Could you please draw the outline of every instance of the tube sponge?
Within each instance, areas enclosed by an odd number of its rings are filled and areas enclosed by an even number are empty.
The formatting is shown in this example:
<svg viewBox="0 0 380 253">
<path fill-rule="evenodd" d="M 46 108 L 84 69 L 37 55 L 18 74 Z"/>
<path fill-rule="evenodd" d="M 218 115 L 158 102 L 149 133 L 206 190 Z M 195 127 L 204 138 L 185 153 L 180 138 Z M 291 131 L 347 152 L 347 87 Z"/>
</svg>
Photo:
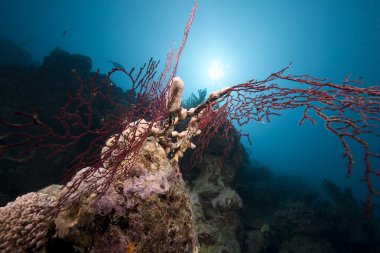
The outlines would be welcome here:
<svg viewBox="0 0 380 253">
<path fill-rule="evenodd" d="M 167 108 L 169 112 L 173 113 L 180 109 L 181 105 L 181 99 L 184 87 L 184 84 L 180 77 L 174 77 L 170 85 L 168 96 Z"/>
</svg>

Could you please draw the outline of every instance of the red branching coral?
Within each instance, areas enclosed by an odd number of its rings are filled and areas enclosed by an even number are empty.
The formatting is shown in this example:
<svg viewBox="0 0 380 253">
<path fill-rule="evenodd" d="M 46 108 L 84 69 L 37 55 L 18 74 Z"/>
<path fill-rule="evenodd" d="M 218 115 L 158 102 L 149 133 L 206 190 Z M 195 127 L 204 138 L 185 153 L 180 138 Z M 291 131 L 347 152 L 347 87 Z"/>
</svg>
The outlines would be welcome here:
<svg viewBox="0 0 380 253">
<path fill-rule="evenodd" d="M 58 202 L 58 208 L 68 205 L 67 200 L 73 202 L 81 198 L 81 192 L 91 190 L 99 194 L 99 199 L 112 183 L 123 177 L 128 177 L 133 171 L 137 154 L 145 141 L 154 131 L 161 136 L 162 143 L 167 131 L 172 128 L 174 117 L 180 110 L 183 83 L 180 79 L 177 83 L 174 78 L 182 51 L 185 45 L 195 14 L 197 2 L 195 2 L 189 18 L 186 24 L 182 42 L 178 50 L 171 49 L 168 54 L 163 71 L 158 76 L 157 71 L 158 62 L 151 60 L 136 72 L 133 67 L 129 72 L 122 68 L 115 68 L 110 71 L 105 80 L 98 81 L 99 71 L 94 74 L 88 82 L 80 77 L 76 70 L 72 70 L 74 77 L 79 81 L 79 87 L 75 94 L 69 94 L 68 100 L 65 105 L 61 107 L 61 112 L 56 118 L 61 124 L 63 129 L 56 129 L 42 122 L 37 115 L 20 112 L 16 114 L 28 122 L 19 124 L 2 121 L 0 123 L 14 131 L 2 134 L 1 138 L 4 143 L 1 147 L 0 155 L 10 156 L 8 151 L 12 150 L 13 159 L 25 159 L 30 150 L 41 149 L 48 149 L 51 157 L 76 145 L 84 139 L 92 139 L 87 148 L 76 157 L 71 166 L 70 177 L 82 168 L 88 167 L 85 173 L 80 174 L 70 183 L 70 187 Z M 110 79 L 115 72 L 123 72 L 129 79 L 131 87 L 128 93 L 127 104 L 115 103 L 111 96 L 113 84 Z M 109 118 L 101 120 L 100 125 L 94 122 L 97 116 L 93 106 L 97 103 L 105 103 L 114 107 L 115 114 Z M 103 167 L 107 167 L 108 173 L 100 179 L 96 176 Z M 87 184 L 90 189 L 79 189 L 80 182 L 88 180 L 92 181 Z M 182 87 L 176 87 L 180 83 Z M 26 131 L 32 128 L 32 132 Z"/>
<path fill-rule="evenodd" d="M 349 74 L 342 84 L 336 84 L 323 79 L 319 79 L 306 75 L 296 76 L 284 74 L 288 67 L 270 75 L 264 81 L 252 80 L 213 92 L 201 105 L 187 110 L 180 107 L 183 82 L 175 76 L 179 60 L 191 27 L 197 5 L 196 1 L 185 28 L 183 39 L 178 51 L 170 50 L 163 71 L 157 76 L 158 61 L 151 60 L 137 71 L 133 69 L 129 71 L 119 68 L 113 68 L 104 81 L 97 82 L 98 72 L 91 79 L 89 83 L 81 79 L 77 73 L 72 71 L 81 84 L 76 94 L 70 96 L 68 102 L 64 105 L 58 118 L 64 129 L 63 134 L 40 121 L 37 115 L 21 113 L 19 115 L 28 119 L 29 123 L 21 124 L 1 123 L 12 128 L 23 128 L 38 127 L 43 134 L 30 134 L 19 131 L 3 134 L 2 139 L 17 138 L 21 141 L 4 144 L 1 151 L 21 147 L 36 147 L 49 148 L 52 155 L 63 151 L 67 148 L 76 144 L 81 139 L 91 136 L 92 140 L 86 151 L 78 155 L 72 167 L 77 171 L 82 168 L 90 167 L 72 181 L 65 194 L 58 202 L 58 207 L 68 205 L 66 201 L 74 196 L 80 197 L 79 186 L 82 181 L 91 180 L 85 185 L 101 197 L 111 184 L 122 177 L 132 176 L 138 152 L 147 138 L 155 138 L 159 144 L 163 146 L 168 157 L 177 163 L 188 147 L 194 149 L 196 145 L 192 143 L 193 138 L 200 134 L 195 155 L 199 156 L 205 149 L 211 137 L 223 131 L 221 137 L 228 138 L 231 127 L 235 124 L 239 126 L 246 124 L 250 121 L 269 121 L 273 115 L 279 115 L 280 110 L 304 108 L 299 124 L 302 125 L 306 119 L 314 124 L 316 116 L 324 121 L 327 130 L 337 136 L 344 149 L 344 156 L 347 160 L 347 175 L 351 174 L 354 160 L 348 140 L 358 144 L 363 150 L 363 159 L 365 168 L 364 179 L 368 187 L 367 215 L 371 207 L 371 197 L 380 195 L 379 189 L 375 189 L 374 181 L 379 179 L 380 171 L 373 167 L 373 159 L 380 159 L 380 154 L 373 150 L 363 137 L 366 134 L 374 134 L 379 121 L 380 101 L 380 90 L 378 86 L 362 87 L 358 81 L 349 79 Z M 123 72 L 131 82 L 127 105 L 116 104 L 110 95 L 112 88 L 111 75 L 116 72 Z M 93 120 L 96 113 L 93 109 L 94 102 L 99 99 L 112 105 L 119 114 L 103 120 L 101 126 L 94 127 Z M 187 129 L 179 133 L 173 129 L 181 121 L 186 123 Z M 106 168 L 107 174 L 97 172 Z M 89 96 L 82 95 L 85 90 Z M 101 173 L 103 178 L 97 178 Z"/>
<path fill-rule="evenodd" d="M 373 150 L 363 137 L 367 134 L 375 134 L 380 120 L 379 114 L 380 110 L 380 86 L 363 87 L 357 80 L 349 80 L 349 74 L 341 84 L 336 84 L 324 79 L 319 79 L 306 75 L 296 76 L 283 74 L 290 67 L 287 67 L 261 81 L 253 80 L 211 93 L 210 97 L 203 104 L 196 108 L 195 112 L 205 111 L 201 117 L 199 127 L 203 131 L 205 140 L 214 129 L 228 121 L 234 122 L 240 126 L 246 124 L 251 120 L 260 121 L 264 119 L 269 122 L 272 115 L 279 115 L 279 111 L 287 109 L 304 108 L 299 124 L 302 125 L 306 119 L 315 124 L 314 117 L 318 117 L 324 121 L 326 129 L 338 137 L 344 149 L 344 156 L 347 160 L 347 176 L 351 176 L 354 160 L 348 141 L 350 140 L 362 147 L 363 153 L 363 158 L 365 169 L 364 180 L 368 187 L 368 194 L 366 202 L 367 214 L 370 212 L 372 195 L 380 196 L 380 190 L 375 188 L 373 181 L 380 178 L 380 171 L 373 166 L 373 159 L 380 159 L 380 154 Z M 283 80 L 290 82 L 291 87 L 284 87 L 274 82 Z M 216 104 L 219 108 L 215 109 Z"/>
</svg>

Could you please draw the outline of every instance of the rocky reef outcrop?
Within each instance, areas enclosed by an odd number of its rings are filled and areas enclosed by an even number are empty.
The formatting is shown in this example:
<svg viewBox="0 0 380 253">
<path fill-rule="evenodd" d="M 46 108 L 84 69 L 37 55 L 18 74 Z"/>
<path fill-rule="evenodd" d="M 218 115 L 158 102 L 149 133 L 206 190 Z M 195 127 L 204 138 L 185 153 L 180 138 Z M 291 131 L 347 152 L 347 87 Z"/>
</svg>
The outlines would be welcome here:
<svg viewBox="0 0 380 253">
<path fill-rule="evenodd" d="M 0 217 L 1 223 L 6 225 L 0 229 L 0 252 L 57 252 L 62 245 L 70 252 L 178 252 L 197 252 L 197 239 L 188 195 L 177 163 L 171 163 L 167 158 L 163 149 L 152 139 L 145 142 L 138 155 L 133 178 L 129 177 L 122 181 L 114 182 L 105 194 L 99 200 L 96 193 L 83 190 L 87 182 L 82 182 L 78 189 L 79 199 L 75 198 L 72 203 L 69 198 L 65 205 L 58 209 L 57 215 L 52 215 L 55 211 L 53 206 L 59 198 L 66 193 L 66 187 L 52 195 L 44 193 L 30 193 L 20 197 L 5 207 L 0 208 Z M 93 175 L 101 180 L 108 172 L 104 169 L 99 169 L 98 173 Z M 87 172 L 85 167 L 73 179 Z M 45 189 L 44 192 L 52 192 Z"/>
<path fill-rule="evenodd" d="M 236 142 L 231 147 L 231 142 L 216 135 L 211 141 L 202 159 L 195 163 L 193 168 L 186 172 L 184 176 L 188 182 L 190 193 L 190 199 L 193 209 L 200 251 L 205 253 L 210 252 L 221 253 L 225 252 L 232 253 L 242 252 L 243 227 L 240 215 L 240 212 L 243 206 L 243 202 L 240 196 L 234 189 L 234 179 L 243 161 L 244 151 L 240 143 Z M 232 131 L 231 138 L 236 138 L 236 132 Z"/>
</svg>

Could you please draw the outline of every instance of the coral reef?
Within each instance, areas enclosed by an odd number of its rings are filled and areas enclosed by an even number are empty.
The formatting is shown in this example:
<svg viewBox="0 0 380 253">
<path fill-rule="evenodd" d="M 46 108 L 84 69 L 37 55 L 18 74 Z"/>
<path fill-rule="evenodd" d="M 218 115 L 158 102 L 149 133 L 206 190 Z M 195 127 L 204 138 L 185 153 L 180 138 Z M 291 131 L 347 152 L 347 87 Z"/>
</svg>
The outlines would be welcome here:
<svg viewBox="0 0 380 253">
<path fill-rule="evenodd" d="M 285 180 L 286 185 L 279 189 L 276 175 L 272 175 L 260 165 L 252 163 L 253 170 L 241 170 L 244 176 L 240 175 L 236 178 L 243 185 L 238 192 L 242 196 L 244 203 L 243 215 L 242 219 L 246 229 L 243 251 L 252 253 L 291 252 L 337 252 L 341 253 L 352 252 L 378 252 L 380 246 L 377 239 L 379 234 L 378 219 L 366 219 L 363 215 L 363 207 L 353 197 L 350 189 L 341 190 L 334 182 L 323 180 L 323 187 L 329 199 L 324 199 L 314 192 L 308 192 L 306 187 L 302 190 L 303 196 L 295 191 L 301 185 L 303 181 Z M 265 204 L 271 200 L 278 203 Z M 277 202 L 280 195 L 283 201 Z M 256 187 L 263 184 L 265 187 Z M 284 180 L 283 176 L 278 179 Z M 260 208 L 261 204 L 266 206 Z"/>
<path fill-rule="evenodd" d="M 46 245 L 49 238 L 54 232 L 54 217 L 48 212 L 49 208 L 53 208 L 56 202 L 56 197 L 43 193 L 35 193 L 33 192 L 19 197 L 14 201 L 9 203 L 4 207 L 0 207 L 0 252 L 6 253 L 43 252 L 42 250 Z"/>
<path fill-rule="evenodd" d="M 138 252 L 195 252 L 197 242 L 193 227 L 191 211 L 183 181 L 177 165 L 171 164 L 165 155 L 164 151 L 152 138 L 144 144 L 138 156 L 133 176 L 121 181 L 115 182 L 98 201 L 94 192 L 87 192 L 88 188 L 79 185 L 78 189 L 81 195 L 80 202 L 71 203 L 70 208 L 61 210 L 55 221 L 58 237 L 70 243 L 82 252 L 101 252 L 110 247 L 120 247 L 125 248 L 132 243 Z M 105 175 L 106 171 L 104 169 L 93 175 L 101 180 Z M 76 174 L 86 173 L 86 168 Z M 65 194 L 65 188 L 61 194 Z"/>
<path fill-rule="evenodd" d="M 378 242 L 378 236 L 380 232 L 379 227 L 379 218 L 367 219 L 361 215 L 363 207 L 361 203 L 354 199 L 350 188 L 346 188 L 343 190 L 337 185 L 335 183 L 325 179 L 322 183 L 323 184 L 323 188 L 329 199 L 327 200 L 316 202 L 313 207 L 318 216 L 323 218 L 329 225 L 331 228 L 329 236 L 332 243 L 335 247 L 341 249 L 346 252 L 358 250 L 362 250 L 367 252 L 371 252 L 375 249 L 380 250 L 380 245 L 373 242 Z"/>
<path fill-rule="evenodd" d="M 57 239 L 71 249 L 75 249 L 80 252 L 195 252 L 197 248 L 197 242 L 191 209 L 185 185 L 177 164 L 168 160 L 163 149 L 151 138 L 145 142 L 139 153 L 135 167 L 135 173 L 133 177 L 128 177 L 123 181 L 116 181 L 101 198 L 97 201 L 97 193 L 84 186 L 87 183 L 83 180 L 76 190 L 80 196 L 64 208 L 58 210 L 57 216 L 52 215 L 56 209 L 57 197 L 67 194 L 67 188 L 71 185 L 71 181 L 62 190 L 58 185 L 46 188 L 37 193 L 29 193 L 18 198 L 4 207 L 0 208 L 0 220 L 3 225 L 0 229 L 0 248 L 2 252 L 43 252 L 49 246 L 51 253 L 56 249 L 54 244 Z M 106 170 L 102 169 L 92 176 L 101 181 L 106 175 Z M 73 178 L 73 182 L 84 173 L 88 173 L 88 168 L 84 168 Z"/>
<path fill-rule="evenodd" d="M 219 192 L 218 196 L 211 200 L 211 205 L 212 203 L 213 208 L 220 209 L 224 211 L 236 211 L 242 208 L 243 204 L 243 203 L 239 195 L 235 191 L 230 188 L 225 187 L 222 191 Z"/>
<path fill-rule="evenodd" d="M 287 206 L 282 209 L 275 212 L 274 215 L 273 226 L 276 227 L 281 238 L 286 239 L 290 238 L 298 234 L 317 236 L 320 236 L 330 230 L 332 228 L 322 219 L 321 219 L 311 207 L 307 207 L 304 202 L 290 202 Z"/>
<path fill-rule="evenodd" d="M 197 234 L 200 247 L 200 252 L 227 252 L 232 253 L 241 251 L 243 228 L 241 221 L 239 212 L 243 205 L 241 198 L 233 188 L 235 176 L 240 167 L 242 162 L 243 150 L 240 143 L 236 143 L 225 152 L 226 147 L 230 145 L 228 141 L 218 138 L 216 135 L 211 141 L 201 161 L 196 162 L 193 167 L 188 171 L 184 170 L 184 178 L 189 182 L 190 196 L 190 201 L 192 205 L 196 227 Z M 229 138 L 236 138 L 236 132 L 231 132 L 232 136 Z M 184 161 L 188 159 L 191 154 L 185 154 Z"/>
<path fill-rule="evenodd" d="M 327 129 L 337 137 L 344 150 L 343 154 L 347 162 L 346 174 L 351 175 L 354 161 L 348 139 L 361 148 L 364 165 L 364 181 L 367 185 L 366 214 L 370 215 L 373 197 L 380 195 L 374 184 L 379 178 L 379 171 L 373 168 L 373 160 L 380 158 L 363 136 L 377 131 L 380 89 L 376 86 L 358 86 L 359 80 L 351 80 L 349 74 L 340 85 L 306 75 L 284 75 L 289 66 L 271 74 L 264 80 L 251 80 L 212 92 L 209 97 L 195 107 L 187 109 L 181 107 L 181 98 L 184 86 L 176 71 L 197 7 L 196 1 L 185 27 L 183 39 L 178 51 L 170 51 L 163 71 L 155 77 L 158 62 L 151 60 L 136 72 L 115 66 L 102 80 L 98 71 L 88 80 L 80 78 L 89 74 L 92 62 L 87 58 L 55 50 L 44 61 L 44 65 L 38 69 L 40 76 L 59 78 L 64 81 L 55 83 L 60 93 L 68 80 L 71 66 L 78 69 L 72 71 L 80 86 L 72 89 L 67 101 L 53 104 L 60 113 L 51 124 L 47 124 L 43 115 L 35 112 L 19 112 L 23 122 L 17 122 L 9 115 L 14 105 L 8 101 L 4 107 L 4 116 L 9 116 L 8 120 L 1 121 L 3 127 L 12 131 L 1 131 L 2 158 L 20 164 L 31 157 L 22 158 L 25 153 L 34 153 L 36 147 L 50 149 L 49 156 L 68 152 L 68 148 L 75 149 L 75 158 L 69 166 L 74 175 L 58 195 L 46 203 L 28 203 L 20 206 L 16 205 L 20 200 L 1 208 L 0 218 L 10 220 L 5 229 L 15 225 L 12 237 L 2 230 L 1 244 L 4 250 L 17 252 L 53 250 L 55 241 L 81 252 L 193 252 L 198 250 L 197 236 L 201 252 L 239 252 L 246 249 L 255 252 L 301 252 L 305 249 L 310 252 L 333 252 L 332 248 L 361 249 L 364 242 L 372 250 L 379 249 L 372 239 L 365 242 L 364 235 L 374 236 L 373 231 L 365 227 L 357 233 L 348 233 L 349 243 L 340 238 L 345 233 L 334 221 L 345 222 L 350 213 L 338 212 L 345 215 L 342 219 L 333 211 L 354 206 L 349 190 L 344 194 L 330 183 L 325 184 L 330 197 L 336 202 L 328 212 L 319 211 L 310 194 L 305 202 L 296 201 L 277 189 L 267 192 L 272 183 L 268 179 L 251 201 L 259 196 L 268 203 L 275 201 L 269 216 L 251 218 L 243 246 L 241 233 L 243 229 L 239 213 L 245 198 L 233 189 L 236 171 L 242 161 L 241 153 L 231 151 L 244 133 L 234 131 L 234 124 L 241 126 L 252 120 L 263 122 L 285 110 L 299 108 L 303 109 L 300 125 L 309 120 L 313 125 L 317 117 L 324 122 Z M 14 207 L 22 212 L 42 214 L 37 220 L 47 225 L 30 227 L 31 239 L 22 244 L 20 237 L 24 231 L 18 224 L 23 216 L 12 217 Z M 128 106 L 115 102 L 111 77 L 114 72 L 122 72 L 129 78 L 131 89 L 124 100 Z M 187 161 L 202 171 L 190 180 L 190 199 L 177 164 L 188 149 L 196 149 Z M 38 109 L 52 110 L 49 99 L 36 104 Z M 95 109 L 98 103 L 109 102 L 110 106 L 100 113 Z M 44 219 L 46 213 L 56 213 L 56 220 Z M 275 83 L 282 80 L 294 84 L 291 88 Z M 18 68 L 12 72 L 9 68 L 3 71 L 7 75 L 17 75 Z M 30 96 L 26 96 L 21 108 L 30 104 Z M 362 221 L 347 224 L 351 226 L 363 225 Z M 200 160 L 207 148 L 213 149 Z M 43 190 L 56 195 L 58 191 Z M 115 109 L 119 114 L 109 116 Z M 215 136 L 215 147 L 210 145 Z M 56 68 L 58 57 L 61 67 Z M 66 163 L 61 156 L 59 163 Z M 5 88 L 14 88 L 7 83 Z M 185 126 L 180 130 L 181 121 Z M 39 153 L 43 158 L 47 153 Z M 358 209 L 352 209 L 354 215 Z"/>
</svg>

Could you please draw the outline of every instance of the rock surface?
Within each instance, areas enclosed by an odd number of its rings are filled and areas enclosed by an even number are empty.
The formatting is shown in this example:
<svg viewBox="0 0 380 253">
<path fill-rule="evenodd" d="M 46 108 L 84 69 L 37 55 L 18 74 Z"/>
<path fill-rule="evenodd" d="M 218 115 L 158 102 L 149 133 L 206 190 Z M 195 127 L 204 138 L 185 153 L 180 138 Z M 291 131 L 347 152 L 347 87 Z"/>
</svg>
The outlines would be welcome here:
<svg viewBox="0 0 380 253">
<path fill-rule="evenodd" d="M 94 192 L 81 191 L 81 198 L 60 208 L 54 221 L 51 211 L 58 198 L 44 193 L 29 193 L 20 197 L 5 207 L 0 208 L 0 222 L 5 225 L 0 227 L 0 252 L 56 252 L 62 243 L 73 252 L 130 252 L 197 252 L 198 248 L 191 208 L 187 192 L 177 163 L 171 163 L 167 158 L 163 149 L 152 139 L 145 142 L 138 155 L 133 177 L 128 177 L 123 181 L 114 182 L 105 194 L 99 199 Z M 56 195 L 59 188 L 56 186 L 42 191 Z M 106 176 L 107 171 L 101 168 L 96 176 L 101 180 L 102 176 Z M 86 172 L 85 168 L 78 172 L 76 176 Z M 59 195 L 65 194 L 66 188 L 62 189 Z M 84 189 L 81 185 L 78 190 Z"/>
</svg>

